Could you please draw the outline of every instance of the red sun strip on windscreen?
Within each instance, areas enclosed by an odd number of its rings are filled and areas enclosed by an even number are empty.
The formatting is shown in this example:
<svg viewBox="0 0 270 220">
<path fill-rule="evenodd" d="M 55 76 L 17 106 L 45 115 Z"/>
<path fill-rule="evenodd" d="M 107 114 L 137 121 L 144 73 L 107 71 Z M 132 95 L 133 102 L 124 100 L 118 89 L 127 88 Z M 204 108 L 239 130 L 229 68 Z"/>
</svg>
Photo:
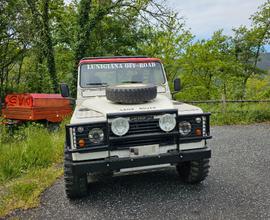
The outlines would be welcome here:
<svg viewBox="0 0 270 220">
<path fill-rule="evenodd" d="M 133 63 L 127 62 L 129 63 L 92 63 L 84 64 L 88 70 L 109 69 L 125 69 L 142 68 L 154 68 L 156 67 L 156 63 L 154 62 L 147 62 Z"/>
<path fill-rule="evenodd" d="M 81 60 L 79 64 L 90 63 L 129 63 L 127 62 L 135 63 L 146 62 L 144 63 L 153 62 L 161 62 L 161 60 L 157 58 L 115 58 L 105 59 L 99 58 L 101 59 L 93 59 L 85 60 Z"/>
</svg>

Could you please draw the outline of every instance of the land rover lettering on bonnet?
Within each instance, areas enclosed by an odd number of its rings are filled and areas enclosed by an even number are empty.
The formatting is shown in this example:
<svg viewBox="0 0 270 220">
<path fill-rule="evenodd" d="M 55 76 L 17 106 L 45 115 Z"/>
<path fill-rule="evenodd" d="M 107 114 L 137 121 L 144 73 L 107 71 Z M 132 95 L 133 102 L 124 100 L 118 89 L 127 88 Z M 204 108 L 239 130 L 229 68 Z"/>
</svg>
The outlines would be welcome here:
<svg viewBox="0 0 270 220">
<path fill-rule="evenodd" d="M 140 57 L 99 57 L 97 58 L 85 58 L 80 61 L 78 68 L 78 79 L 76 107 L 70 122 L 66 127 L 66 138 L 64 167 L 65 187 L 67 197 L 72 199 L 88 195 L 88 177 L 96 175 L 110 175 L 121 173 L 175 166 L 182 181 L 192 184 L 201 182 L 207 177 L 209 169 L 209 159 L 211 155 L 211 151 L 207 146 L 206 140 L 211 138 L 210 133 L 209 121 L 210 113 L 204 113 L 200 108 L 173 100 L 171 96 L 180 90 L 180 79 L 175 79 L 174 83 L 175 91 L 171 93 L 163 66 L 160 60 L 156 58 Z M 62 96 L 68 96 L 67 85 L 62 85 Z"/>
</svg>

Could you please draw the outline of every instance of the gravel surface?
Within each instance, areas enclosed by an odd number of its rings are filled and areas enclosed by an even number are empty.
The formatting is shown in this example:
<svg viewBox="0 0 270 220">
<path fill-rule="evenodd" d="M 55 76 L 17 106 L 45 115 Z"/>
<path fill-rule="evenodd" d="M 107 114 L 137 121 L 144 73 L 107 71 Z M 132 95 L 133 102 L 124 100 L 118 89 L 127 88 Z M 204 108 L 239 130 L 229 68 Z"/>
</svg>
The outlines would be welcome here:
<svg viewBox="0 0 270 220">
<path fill-rule="evenodd" d="M 65 196 L 62 178 L 43 194 L 41 207 L 25 211 L 16 211 L 11 216 L 23 219 L 156 219 L 261 219 L 270 219 L 270 124 L 260 124 L 248 126 L 230 126 L 214 127 L 212 131 L 213 139 L 208 142 L 213 151 L 210 174 L 206 181 L 198 185 L 186 185 L 180 182 L 174 168 L 156 172 L 116 177 L 105 182 L 89 184 L 91 192 L 88 197 L 75 201 L 69 201 Z"/>
</svg>

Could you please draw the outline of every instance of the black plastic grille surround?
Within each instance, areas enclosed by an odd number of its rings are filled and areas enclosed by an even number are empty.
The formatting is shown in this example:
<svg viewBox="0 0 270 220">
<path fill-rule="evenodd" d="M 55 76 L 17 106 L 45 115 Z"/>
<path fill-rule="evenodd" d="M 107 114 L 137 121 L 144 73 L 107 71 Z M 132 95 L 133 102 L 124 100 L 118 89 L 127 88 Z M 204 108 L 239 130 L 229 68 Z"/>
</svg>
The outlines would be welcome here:
<svg viewBox="0 0 270 220">
<path fill-rule="evenodd" d="M 193 116 L 191 117 L 184 117 L 180 118 L 179 123 L 183 122 L 185 121 L 190 123 L 191 125 L 191 131 L 187 136 L 183 136 L 186 137 L 196 136 L 195 133 L 195 129 L 198 128 L 202 129 L 203 125 L 202 126 L 203 121 L 201 116 L 200 119 L 201 117 L 201 123 L 197 123 L 195 120 L 195 118 L 198 118 Z M 180 136 L 182 136 L 181 133 Z"/>
<path fill-rule="evenodd" d="M 92 123 L 94 124 L 90 124 L 84 125 L 85 124 L 70 126 L 69 129 L 72 129 L 68 131 L 73 133 L 72 134 L 73 138 L 72 137 L 73 145 L 75 145 L 78 149 L 79 147 L 79 140 L 82 139 L 85 141 L 85 148 L 90 147 L 94 148 L 106 145 L 108 144 L 107 136 L 108 134 L 107 127 L 107 123 Z M 104 139 L 101 143 L 97 144 L 92 143 L 88 138 L 89 132 L 89 131 L 94 128 L 99 128 L 103 130 L 104 134 Z M 83 132 L 79 132 L 78 130 L 79 126 L 83 128 Z"/>
<path fill-rule="evenodd" d="M 210 120 L 210 114 L 204 113 L 203 114 L 193 115 L 184 115 L 179 117 L 178 121 L 179 123 L 182 122 L 186 121 L 190 123 L 191 123 L 191 131 L 187 136 L 183 136 L 186 137 L 192 137 L 196 136 L 195 131 L 198 128 L 202 129 L 203 135 L 204 136 L 209 136 L 210 134 L 210 126 L 209 128 Z M 196 118 L 201 118 L 201 123 L 197 123 L 196 120 Z M 181 134 L 180 133 L 180 137 L 183 137 Z"/>
<path fill-rule="evenodd" d="M 191 123 L 191 131 L 188 135 L 184 136 L 179 133 L 180 143 L 184 143 L 199 142 L 204 139 L 209 139 L 211 138 L 210 133 L 210 113 L 200 113 L 202 114 L 183 115 L 178 117 L 178 124 L 184 121 Z M 196 136 L 195 132 L 196 128 L 200 128 L 202 131 L 202 135 L 200 136 Z M 201 118 L 201 123 L 197 123 L 196 120 L 197 117 Z"/>
</svg>

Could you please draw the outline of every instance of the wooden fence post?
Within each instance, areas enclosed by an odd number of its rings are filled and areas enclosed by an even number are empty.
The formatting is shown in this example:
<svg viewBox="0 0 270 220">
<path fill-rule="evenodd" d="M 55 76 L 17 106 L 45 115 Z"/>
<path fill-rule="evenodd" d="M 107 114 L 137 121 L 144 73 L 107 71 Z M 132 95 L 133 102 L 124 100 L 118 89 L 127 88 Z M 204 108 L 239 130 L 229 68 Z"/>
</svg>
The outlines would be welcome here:
<svg viewBox="0 0 270 220">
<path fill-rule="evenodd" d="M 222 113 L 225 114 L 226 114 L 226 98 L 224 94 L 222 94 Z"/>
</svg>

